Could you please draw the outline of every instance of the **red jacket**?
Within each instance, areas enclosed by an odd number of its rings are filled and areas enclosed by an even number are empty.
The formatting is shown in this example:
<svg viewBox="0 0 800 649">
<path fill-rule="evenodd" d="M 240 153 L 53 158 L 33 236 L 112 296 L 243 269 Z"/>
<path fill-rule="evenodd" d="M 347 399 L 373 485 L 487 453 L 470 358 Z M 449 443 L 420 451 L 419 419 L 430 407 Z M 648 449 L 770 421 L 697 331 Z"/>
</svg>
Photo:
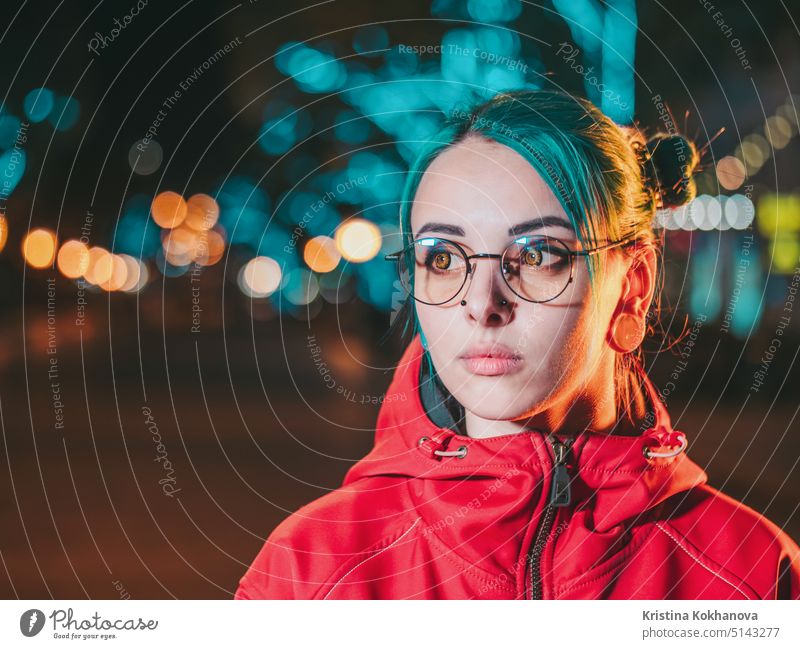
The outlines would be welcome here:
<svg viewBox="0 0 800 649">
<path fill-rule="evenodd" d="M 552 437 L 534 430 L 478 440 L 436 426 L 424 411 L 417 389 L 422 349 L 417 336 L 402 357 L 379 414 L 374 449 L 348 471 L 341 487 L 299 509 L 278 525 L 238 584 L 236 599 L 384 599 L 421 598 L 456 599 L 538 598 L 551 599 L 800 599 L 800 548 L 781 528 L 752 509 L 707 485 L 707 474 L 682 451 L 671 458 L 645 458 L 644 447 L 663 453 L 674 452 L 685 436 L 671 428 L 670 419 L 651 381 L 643 376 L 656 415 L 654 426 L 638 437 L 589 433 Z"/>
</svg>

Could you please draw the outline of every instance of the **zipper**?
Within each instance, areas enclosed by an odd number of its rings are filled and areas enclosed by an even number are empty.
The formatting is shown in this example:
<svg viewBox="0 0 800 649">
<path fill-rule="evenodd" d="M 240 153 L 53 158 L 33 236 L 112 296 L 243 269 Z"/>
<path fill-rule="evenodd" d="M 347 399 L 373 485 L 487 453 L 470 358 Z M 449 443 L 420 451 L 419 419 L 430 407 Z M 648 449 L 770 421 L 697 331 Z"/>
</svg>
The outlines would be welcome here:
<svg viewBox="0 0 800 649">
<path fill-rule="evenodd" d="M 572 437 L 563 443 L 549 433 L 546 437 L 552 449 L 554 458 L 549 499 L 542 516 L 542 521 L 540 525 L 533 544 L 528 554 L 528 565 L 530 573 L 530 599 L 542 599 L 541 557 L 555 517 L 555 508 L 568 506 L 571 502 L 570 476 L 566 465 L 570 448 L 575 441 Z"/>
</svg>

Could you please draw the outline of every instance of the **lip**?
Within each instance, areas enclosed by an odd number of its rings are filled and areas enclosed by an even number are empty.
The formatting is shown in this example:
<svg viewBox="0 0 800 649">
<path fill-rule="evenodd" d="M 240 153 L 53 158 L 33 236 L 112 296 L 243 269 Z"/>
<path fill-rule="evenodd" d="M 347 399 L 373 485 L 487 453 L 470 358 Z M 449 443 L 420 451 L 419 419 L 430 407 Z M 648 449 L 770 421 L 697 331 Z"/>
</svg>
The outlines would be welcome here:
<svg viewBox="0 0 800 649">
<path fill-rule="evenodd" d="M 496 343 L 492 344 L 481 344 L 474 346 L 461 356 L 467 367 L 474 374 L 486 376 L 502 375 L 516 370 L 522 365 L 522 356 L 505 345 Z"/>
</svg>

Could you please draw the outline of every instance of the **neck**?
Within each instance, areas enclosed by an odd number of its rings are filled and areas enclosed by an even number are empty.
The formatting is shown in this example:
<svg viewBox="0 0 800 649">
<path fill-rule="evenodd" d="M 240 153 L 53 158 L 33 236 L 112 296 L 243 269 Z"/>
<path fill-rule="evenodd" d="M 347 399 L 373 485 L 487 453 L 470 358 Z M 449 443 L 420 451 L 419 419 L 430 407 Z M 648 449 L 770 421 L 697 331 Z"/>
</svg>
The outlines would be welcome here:
<svg viewBox="0 0 800 649">
<path fill-rule="evenodd" d="M 595 378 L 591 383 L 574 392 L 568 397 L 518 418 L 508 420 L 486 419 L 468 409 L 464 410 L 467 434 L 477 439 L 517 433 L 529 430 L 572 435 L 588 430 L 596 433 L 620 435 L 639 435 L 641 431 L 639 424 L 646 418 L 648 406 L 643 389 L 635 384 L 630 399 L 631 420 L 624 411 L 618 413 L 615 398 L 615 383 L 611 371 L 608 376 Z"/>
</svg>

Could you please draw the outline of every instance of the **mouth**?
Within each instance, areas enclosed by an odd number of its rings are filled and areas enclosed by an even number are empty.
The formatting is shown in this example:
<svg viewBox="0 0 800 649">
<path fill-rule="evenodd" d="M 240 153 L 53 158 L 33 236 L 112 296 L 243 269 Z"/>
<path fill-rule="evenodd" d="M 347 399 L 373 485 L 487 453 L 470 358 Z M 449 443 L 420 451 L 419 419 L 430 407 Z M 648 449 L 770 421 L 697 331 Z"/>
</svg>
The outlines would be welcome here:
<svg viewBox="0 0 800 649">
<path fill-rule="evenodd" d="M 474 374 L 484 376 L 495 376 L 515 372 L 521 367 L 523 359 L 519 354 L 504 346 L 493 346 L 489 348 L 476 348 L 464 354 L 461 358 L 468 370 Z"/>
</svg>

